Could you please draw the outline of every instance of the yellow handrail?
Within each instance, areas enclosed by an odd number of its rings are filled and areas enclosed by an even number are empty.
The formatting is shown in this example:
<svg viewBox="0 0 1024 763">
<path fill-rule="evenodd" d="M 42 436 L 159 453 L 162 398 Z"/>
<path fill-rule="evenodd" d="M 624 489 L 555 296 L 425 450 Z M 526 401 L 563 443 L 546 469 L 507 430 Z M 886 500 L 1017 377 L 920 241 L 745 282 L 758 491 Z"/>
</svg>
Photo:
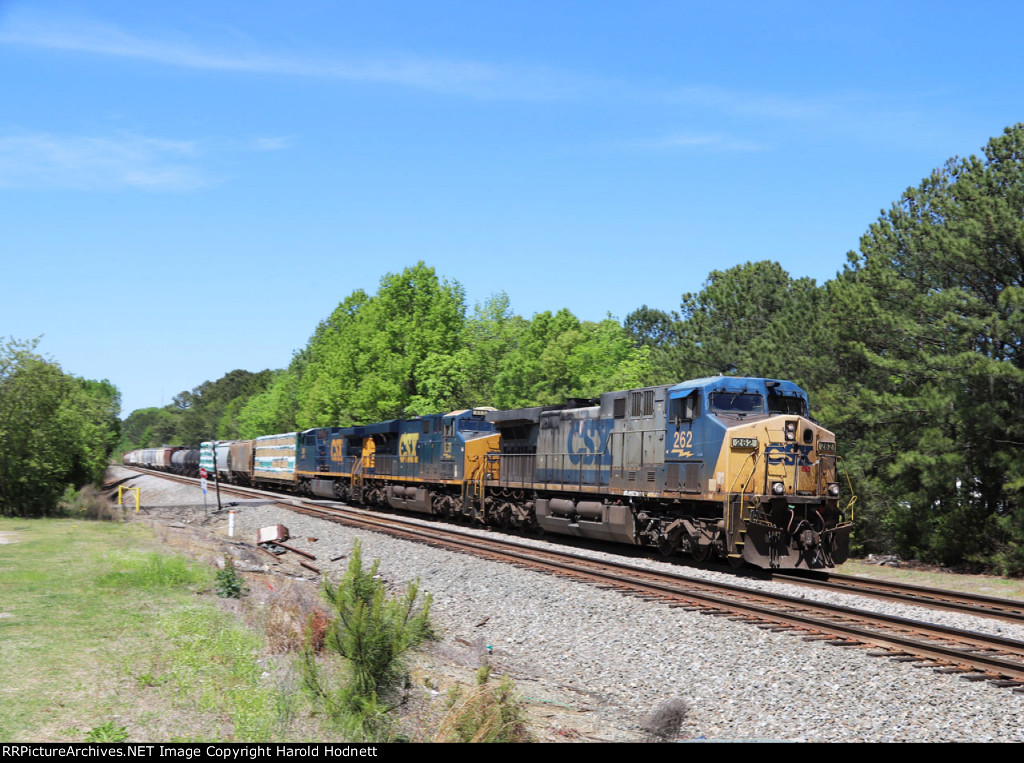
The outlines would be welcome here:
<svg viewBox="0 0 1024 763">
<path fill-rule="evenodd" d="M 742 506 L 744 494 L 750 482 L 756 474 L 756 466 L 760 456 L 759 452 L 756 450 L 751 452 L 740 466 L 736 476 L 729 491 L 730 495 L 734 491 L 736 484 L 740 477 L 743 467 L 747 461 L 753 458 L 752 470 L 746 481 L 740 490 L 740 500 Z"/>
<path fill-rule="evenodd" d="M 849 521 L 853 523 L 854 519 L 853 507 L 858 499 L 853 491 L 852 482 L 845 464 L 845 459 L 836 454 L 837 461 L 843 461 L 843 472 L 846 477 L 848 484 L 851 498 L 846 507 L 845 510 L 849 515 Z"/>
</svg>

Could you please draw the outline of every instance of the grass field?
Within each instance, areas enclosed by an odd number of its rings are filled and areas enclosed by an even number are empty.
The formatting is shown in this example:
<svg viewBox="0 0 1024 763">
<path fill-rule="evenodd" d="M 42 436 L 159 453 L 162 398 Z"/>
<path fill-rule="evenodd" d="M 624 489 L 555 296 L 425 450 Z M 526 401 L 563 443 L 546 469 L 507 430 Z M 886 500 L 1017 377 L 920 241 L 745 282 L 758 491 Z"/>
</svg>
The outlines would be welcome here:
<svg viewBox="0 0 1024 763">
<path fill-rule="evenodd" d="M 213 567 L 159 552 L 151 530 L 138 524 L 65 520 L 0 520 L 0 535 L 8 541 L 0 547 L 0 741 L 237 741 L 330 739 L 330 731 L 318 727 L 304 707 L 290 658 L 267 656 L 263 634 L 220 607 L 213 593 Z"/>
</svg>

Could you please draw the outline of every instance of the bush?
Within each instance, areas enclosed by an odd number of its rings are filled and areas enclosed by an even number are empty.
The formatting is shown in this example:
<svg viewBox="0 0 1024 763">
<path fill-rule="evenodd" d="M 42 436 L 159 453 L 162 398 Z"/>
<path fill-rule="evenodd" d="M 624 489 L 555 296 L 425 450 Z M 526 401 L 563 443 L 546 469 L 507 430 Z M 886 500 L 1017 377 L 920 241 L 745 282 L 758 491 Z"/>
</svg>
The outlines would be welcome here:
<svg viewBox="0 0 1024 763">
<path fill-rule="evenodd" d="M 76 491 L 70 484 L 66 489 L 60 501 L 59 506 L 61 513 L 81 518 L 101 520 L 123 520 L 123 509 L 114 504 L 93 485 L 87 485 Z"/>
<path fill-rule="evenodd" d="M 269 652 L 276 654 L 282 654 L 301 651 L 310 646 L 316 654 L 322 651 L 329 619 L 311 587 L 286 581 L 282 586 L 268 594 L 258 612 L 257 622 L 266 633 Z"/>
</svg>

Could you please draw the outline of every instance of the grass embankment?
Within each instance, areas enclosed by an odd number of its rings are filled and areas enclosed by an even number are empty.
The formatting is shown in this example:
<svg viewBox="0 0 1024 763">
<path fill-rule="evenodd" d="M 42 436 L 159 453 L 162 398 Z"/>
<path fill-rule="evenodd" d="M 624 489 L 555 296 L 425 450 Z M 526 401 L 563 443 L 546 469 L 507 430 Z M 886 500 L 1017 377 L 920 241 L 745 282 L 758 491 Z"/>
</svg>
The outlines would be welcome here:
<svg viewBox="0 0 1024 763">
<path fill-rule="evenodd" d="M 157 553 L 151 531 L 138 525 L 67 520 L 0 520 L 0 531 L 14 541 L 0 547 L 0 741 L 115 741 L 121 739 L 160 741 L 288 739 L 318 733 L 315 729 L 294 725 L 301 696 L 288 674 L 275 677 L 276 665 L 263 657 L 263 636 L 218 608 L 213 592 L 213 568 Z"/>
<path fill-rule="evenodd" d="M 429 635 L 428 604 L 419 617 L 416 590 L 408 588 L 403 598 L 392 602 L 375 572 L 362 570 L 358 544 L 354 547 L 348 573 L 333 592 L 332 603 L 311 601 L 308 588 L 262 582 L 271 594 L 226 600 L 216 596 L 238 596 L 247 588 L 230 563 L 220 572 L 210 564 L 167 553 L 146 525 L 60 519 L 18 520 L 0 518 L 0 742 L 129 741 L 161 742 L 374 741 L 528 741 L 520 702 L 507 681 L 488 685 L 486 674 L 468 699 L 454 686 L 432 723 L 411 715 L 408 733 L 386 699 L 405 682 L 401 653 L 418 641 L 405 631 L 414 622 L 420 637 Z M 368 689 L 354 679 L 368 675 L 374 679 Z M 426 707 L 426 718 L 439 710 Z M 314 643 L 325 652 L 313 653 Z"/>
</svg>

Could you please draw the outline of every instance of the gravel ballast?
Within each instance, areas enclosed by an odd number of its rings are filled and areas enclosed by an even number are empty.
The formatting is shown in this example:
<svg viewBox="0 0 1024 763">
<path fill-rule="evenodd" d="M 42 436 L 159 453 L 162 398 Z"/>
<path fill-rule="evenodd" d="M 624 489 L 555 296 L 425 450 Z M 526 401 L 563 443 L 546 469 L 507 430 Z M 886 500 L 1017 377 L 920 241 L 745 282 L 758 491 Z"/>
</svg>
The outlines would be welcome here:
<svg viewBox="0 0 1024 763">
<path fill-rule="evenodd" d="M 677 738 L 873 742 L 1024 741 L 1024 695 L 882 658 L 869 657 L 866 649 L 837 647 L 686 610 L 559 578 L 400 540 L 297 514 L 281 506 L 240 501 L 235 508 L 235 539 L 254 544 L 258 528 L 278 524 L 288 526 L 294 546 L 317 555 L 316 566 L 330 575 L 344 570 L 355 537 L 362 539 L 364 560 L 380 559 L 380 574 L 396 587 L 416 578 L 434 600 L 433 613 L 442 640 L 429 658 L 439 665 L 447 655 L 489 660 L 495 673 L 509 674 L 548 725 L 541 738 L 634 741 L 648 738 L 641 725 L 647 715 L 667 701 L 682 699 L 689 708 Z M 735 583 L 968 629 L 1024 640 L 1024 629 L 984 618 L 972 618 L 770 582 L 752 580 L 672 565 L 674 572 L 696 576 L 725 578 Z M 200 490 L 147 475 L 133 477 L 128 484 L 142 487 L 143 507 L 153 506 L 150 516 L 203 526 L 226 540 L 227 513 L 205 518 Z M 121 480 L 133 473 L 115 466 L 108 477 Z M 634 565 L 659 566 L 658 560 L 631 560 Z M 314 577 L 292 561 L 281 560 L 299 573 Z"/>
</svg>

